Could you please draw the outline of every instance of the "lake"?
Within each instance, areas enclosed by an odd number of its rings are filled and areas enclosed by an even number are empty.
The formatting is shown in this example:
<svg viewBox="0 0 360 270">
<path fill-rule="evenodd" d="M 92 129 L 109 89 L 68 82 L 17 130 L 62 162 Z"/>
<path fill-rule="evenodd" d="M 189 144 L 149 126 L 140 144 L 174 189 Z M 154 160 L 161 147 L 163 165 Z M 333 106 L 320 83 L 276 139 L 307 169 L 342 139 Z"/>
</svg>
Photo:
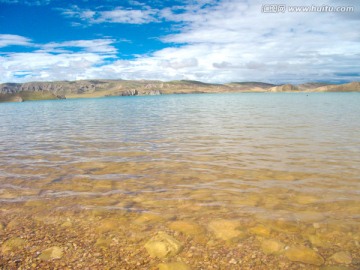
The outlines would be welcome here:
<svg viewBox="0 0 360 270">
<path fill-rule="evenodd" d="M 238 94 L 194 94 L 63 100 L 0 104 L 0 243 L 2 247 L 0 267 L 46 268 L 109 269 L 157 269 L 159 263 L 168 262 L 193 269 L 298 269 L 302 266 L 309 270 L 330 265 L 358 269 L 360 263 L 360 93 L 242 93 Z M 156 243 L 164 246 L 163 252 L 152 248 Z M 50 248 L 57 249 L 56 257 Z"/>
</svg>

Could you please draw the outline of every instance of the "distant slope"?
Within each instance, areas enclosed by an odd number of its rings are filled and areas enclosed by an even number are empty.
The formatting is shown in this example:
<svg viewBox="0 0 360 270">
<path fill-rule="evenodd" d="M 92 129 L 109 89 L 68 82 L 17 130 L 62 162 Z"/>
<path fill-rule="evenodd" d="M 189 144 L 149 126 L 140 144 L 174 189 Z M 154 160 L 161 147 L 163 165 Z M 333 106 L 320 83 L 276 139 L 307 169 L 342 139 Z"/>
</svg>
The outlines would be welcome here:
<svg viewBox="0 0 360 270">
<path fill-rule="evenodd" d="M 314 89 L 314 91 L 321 92 L 360 92 L 360 82 L 353 82 L 349 83 L 340 85 L 328 85 L 319 87 Z"/>
<path fill-rule="evenodd" d="M 65 97 L 55 95 L 55 94 L 49 91 L 36 91 L 38 92 L 30 91 L 18 91 L 20 92 L 8 93 L 0 93 L 0 102 L 19 102 L 28 101 L 43 100 L 47 100 L 62 99 Z"/>
<path fill-rule="evenodd" d="M 276 86 L 273 84 L 266 83 L 260 82 L 232 82 L 226 85 L 232 88 L 232 90 L 233 90 L 237 92 L 263 92 L 270 88 Z"/>
<path fill-rule="evenodd" d="M 275 86 L 268 89 L 271 92 L 360 92 L 360 82 L 352 82 L 350 83 L 338 85 L 322 83 L 308 83 L 297 85 L 287 84 Z"/>
<path fill-rule="evenodd" d="M 329 86 L 331 84 L 325 83 L 303 83 L 305 84 L 301 84 L 297 85 L 298 89 L 301 90 L 306 90 L 304 91 L 314 89 L 325 86 Z"/>
<path fill-rule="evenodd" d="M 172 94 L 203 93 L 220 93 L 243 92 L 335 92 L 360 91 L 360 82 L 355 82 L 339 85 L 334 85 L 322 83 L 308 83 L 297 85 L 288 84 L 278 85 L 260 82 L 234 82 L 226 84 L 214 84 L 187 80 L 171 81 L 167 82 L 152 80 L 82 80 L 78 81 L 35 82 L 23 83 L 8 83 L 0 84 L 0 101 L 22 101 L 48 99 L 71 98 L 103 97 L 106 96 L 124 96 L 147 95 Z"/>
<path fill-rule="evenodd" d="M 259 82 L 232 82 L 227 85 L 230 85 L 238 86 L 249 87 L 260 87 L 266 89 L 264 88 L 269 88 L 275 86 L 274 84 Z"/>
<path fill-rule="evenodd" d="M 281 85 L 273 87 L 272 87 L 268 90 L 271 92 L 284 92 L 299 91 L 299 87 L 291 84 L 284 84 L 286 85 Z"/>
</svg>

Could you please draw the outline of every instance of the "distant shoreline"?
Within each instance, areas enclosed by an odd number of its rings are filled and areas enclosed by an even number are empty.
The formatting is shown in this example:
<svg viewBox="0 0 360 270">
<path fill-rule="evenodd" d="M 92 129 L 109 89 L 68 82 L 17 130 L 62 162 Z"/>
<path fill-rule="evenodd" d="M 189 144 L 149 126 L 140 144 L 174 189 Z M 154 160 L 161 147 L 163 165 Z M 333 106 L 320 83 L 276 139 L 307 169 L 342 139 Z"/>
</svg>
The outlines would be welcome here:
<svg viewBox="0 0 360 270">
<path fill-rule="evenodd" d="M 82 80 L 80 81 L 37 82 L 21 83 L 8 83 L 0 84 L 0 102 L 19 102 L 37 100 L 50 100 L 80 98 L 90 98 L 116 96 L 138 96 L 155 95 L 178 94 L 227 93 L 261 93 L 272 92 L 276 93 L 281 92 L 299 93 L 322 92 L 360 92 L 360 82 L 354 82 L 343 84 L 307 83 L 297 85 L 289 84 L 277 85 L 259 82 L 236 82 L 224 84 L 217 84 L 205 83 L 197 81 L 172 81 L 168 82 L 144 80 Z"/>
</svg>

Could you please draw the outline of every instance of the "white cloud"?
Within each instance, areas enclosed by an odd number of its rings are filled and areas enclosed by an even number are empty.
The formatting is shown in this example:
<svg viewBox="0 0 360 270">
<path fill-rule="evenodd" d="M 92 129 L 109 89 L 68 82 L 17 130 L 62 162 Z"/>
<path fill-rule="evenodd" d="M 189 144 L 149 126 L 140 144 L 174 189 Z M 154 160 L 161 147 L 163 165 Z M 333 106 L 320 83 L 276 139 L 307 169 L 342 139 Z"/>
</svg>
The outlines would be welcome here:
<svg viewBox="0 0 360 270">
<path fill-rule="evenodd" d="M 54 52 L 65 52 L 70 50 L 71 52 L 71 48 L 77 48 L 82 50 L 86 52 L 94 53 L 111 54 L 116 54 L 117 52 L 116 48 L 112 45 L 110 45 L 116 41 L 112 39 L 96 39 L 94 40 L 77 40 L 69 41 L 58 43 L 52 42 L 41 46 L 41 51 Z"/>
<path fill-rule="evenodd" d="M 67 41 L 59 43 L 36 44 L 25 38 L 17 35 L 16 38 L 0 38 L 0 44 L 14 45 L 16 43 L 23 43 L 34 48 L 34 51 L 25 53 L 4 53 L 0 58 L 0 81 L 3 82 L 42 80 L 74 80 L 87 78 L 87 74 L 92 74 L 91 70 L 95 69 L 99 66 L 104 65 L 112 59 L 115 59 L 117 51 L 112 44 L 117 41 L 110 39 L 80 40 Z"/>
<path fill-rule="evenodd" d="M 4 57 L 0 57 L 1 65 L 0 64 L 1 81 L 6 82 L 10 81 L 57 80 L 73 80 L 82 79 L 85 74 L 92 68 L 100 63 L 104 63 L 105 59 L 103 56 L 92 53 L 69 53 L 55 54 L 39 52 L 35 52 L 31 53 L 13 53 Z M 20 73 L 27 74 L 26 76 L 20 76 Z"/>
<path fill-rule="evenodd" d="M 165 68 L 169 68 L 176 69 L 176 70 L 186 68 L 197 67 L 198 65 L 198 60 L 195 58 L 186 58 L 175 61 L 164 60 L 159 63 L 159 66 L 161 66 Z"/>
<path fill-rule="evenodd" d="M 156 21 L 154 14 L 157 12 L 154 10 L 134 10 L 118 9 L 114 9 L 116 10 L 98 12 L 100 13 L 98 15 L 99 17 L 93 21 L 96 23 L 106 22 L 119 23 L 138 24 L 142 24 L 151 22 Z"/>
<path fill-rule="evenodd" d="M 188 11 L 177 13 L 169 9 L 163 11 L 163 16 L 170 20 L 181 21 L 184 25 L 180 33 L 163 37 L 162 41 L 178 44 L 186 44 L 179 48 L 167 49 L 158 52 L 154 55 L 163 58 L 176 58 L 178 62 L 182 59 L 196 57 L 199 61 L 197 78 L 217 82 L 247 80 L 258 80 L 276 82 L 292 82 L 297 83 L 307 80 L 327 80 L 342 79 L 359 80 L 359 77 L 345 78 L 336 78 L 335 73 L 345 69 L 349 72 L 358 71 L 357 63 L 360 59 L 360 36 L 359 21 L 346 19 L 341 14 L 331 13 L 292 13 L 266 14 L 261 12 L 262 5 L 272 1 L 249 1 L 223 0 L 219 5 L 211 6 L 205 9 Z M 320 3 L 304 0 L 300 5 L 334 5 L 333 1 L 324 1 Z M 187 71 L 181 71 L 192 77 L 195 73 L 192 69 Z M 289 6 L 291 2 L 298 5 L 295 1 L 287 1 Z"/>
<path fill-rule="evenodd" d="M 97 10 L 81 9 L 74 5 L 71 9 L 63 10 L 62 14 L 68 17 L 78 19 L 84 23 L 87 24 L 112 23 L 133 24 L 144 24 L 157 21 L 156 15 L 158 12 L 158 10 L 145 7 L 142 9 L 127 9 L 120 7 L 110 10 L 105 10 L 101 11 Z"/>
<path fill-rule="evenodd" d="M 223 0 L 217 4 L 213 1 L 206 1 L 205 6 L 196 4 L 157 11 L 147 7 L 143 10 L 129 10 L 117 9 L 110 11 L 73 10 L 68 16 L 77 17 L 82 20 L 89 20 L 93 23 L 107 22 L 120 23 L 143 23 L 162 19 L 170 21 L 181 27 L 178 33 L 162 37 L 162 42 L 167 43 L 169 47 L 147 55 L 140 55 L 131 60 L 116 59 L 116 50 L 113 39 L 103 39 L 88 41 L 68 41 L 61 43 L 51 43 L 40 46 L 38 51 L 26 54 L 15 53 L 4 55 L 0 61 L 0 81 L 56 80 L 84 78 L 139 79 L 159 79 L 163 80 L 184 79 L 199 80 L 208 82 L 259 81 L 281 83 L 288 82 L 295 83 L 320 80 L 360 80 L 358 69 L 360 58 L 360 24 L 356 16 L 345 17 L 344 14 L 328 13 L 290 13 L 266 14 L 261 12 L 261 5 L 272 2 L 268 0 L 259 1 Z M 333 1 L 324 1 L 320 3 L 304 0 L 301 4 L 335 5 Z M 20 78 L 15 74 L 26 74 Z M 140 14 L 149 14 L 140 18 Z"/>
<path fill-rule="evenodd" d="M 3 47 L 12 46 L 16 45 L 17 46 L 31 46 L 31 40 L 25 37 L 17 35 L 7 34 L 0 34 L 0 48 Z"/>
</svg>

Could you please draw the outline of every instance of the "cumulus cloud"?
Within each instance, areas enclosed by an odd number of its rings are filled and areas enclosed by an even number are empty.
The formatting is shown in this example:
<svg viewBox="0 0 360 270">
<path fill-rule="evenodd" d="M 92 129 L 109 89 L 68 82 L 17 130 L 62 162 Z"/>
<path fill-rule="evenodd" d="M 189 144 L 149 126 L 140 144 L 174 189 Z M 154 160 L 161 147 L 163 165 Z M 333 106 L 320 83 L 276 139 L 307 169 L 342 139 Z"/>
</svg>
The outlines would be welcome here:
<svg viewBox="0 0 360 270">
<path fill-rule="evenodd" d="M 31 46 L 31 40 L 28 38 L 22 36 L 9 34 L 0 34 L 0 49 L 1 47 L 14 46 Z"/>
<path fill-rule="evenodd" d="M 163 37 L 165 43 L 186 44 L 172 51 L 166 50 L 155 53 L 165 58 L 177 56 L 179 62 L 184 57 L 188 58 L 195 57 L 199 60 L 199 77 L 212 81 L 219 82 L 238 80 L 260 80 L 272 82 L 287 82 L 300 83 L 306 80 L 337 80 L 334 72 L 346 69 L 354 72 L 357 68 L 356 62 L 360 60 L 359 31 L 359 21 L 347 19 L 337 13 L 261 13 L 262 6 L 272 1 L 245 1 L 223 0 L 217 5 L 210 6 L 205 9 L 189 11 L 178 13 L 170 9 L 166 10 L 165 17 L 184 23 L 181 32 Z M 331 1 L 325 1 L 321 3 L 305 0 L 300 5 L 340 5 Z M 294 1 L 288 1 L 294 4 L 299 5 Z M 352 1 L 352 5 L 356 4 L 359 9 L 359 5 Z"/>
<path fill-rule="evenodd" d="M 3 82 L 20 81 L 27 81 L 38 80 L 42 81 L 47 80 L 75 80 L 87 78 L 88 70 L 93 68 L 99 64 L 104 63 L 106 57 L 93 53 L 69 53 L 55 54 L 40 52 L 34 52 L 32 53 L 13 53 L 6 56 L 0 56 L 0 60 L 3 64 L 0 65 L 0 73 L 2 74 L 1 78 Z"/>
<path fill-rule="evenodd" d="M 39 81 L 48 80 L 75 80 L 89 78 L 87 74 L 93 75 L 91 70 L 95 69 L 100 66 L 105 65 L 110 61 L 116 58 L 117 50 L 112 44 L 117 40 L 109 39 L 79 40 L 74 40 L 57 43 L 38 44 L 32 43 L 29 39 L 19 36 L 15 38 L 3 37 L 0 36 L 0 44 L 7 45 L 22 45 L 23 43 L 34 48 L 33 52 L 13 52 L 0 54 L 0 81 L 5 82 L 39 80 Z"/>
<path fill-rule="evenodd" d="M 119 9 L 98 11 L 75 9 L 64 11 L 67 16 L 94 23 L 117 23 L 140 24 L 160 20 L 170 21 L 178 32 L 160 38 L 168 47 L 149 54 L 134 56 L 132 60 L 116 59 L 116 49 L 113 38 L 88 41 L 68 41 L 61 43 L 51 43 L 40 46 L 39 50 L 26 54 L 14 53 L 3 55 L 0 63 L 0 81 L 46 80 L 87 78 L 136 79 L 159 79 L 164 80 L 183 79 L 198 80 L 211 82 L 248 81 L 260 81 L 278 83 L 299 83 L 310 81 L 360 80 L 358 65 L 360 61 L 360 23 L 355 15 L 344 19 L 345 14 L 312 12 L 304 13 L 261 13 L 262 5 L 273 2 L 269 0 L 260 0 L 248 1 L 236 0 L 208 1 L 203 2 L 159 10 L 143 7 L 135 10 Z M 325 0 L 318 4 L 308 0 L 303 0 L 301 5 L 341 5 L 331 0 Z M 357 11 L 360 3 L 352 1 Z M 19 78 L 14 74 L 22 74 Z"/>
</svg>

